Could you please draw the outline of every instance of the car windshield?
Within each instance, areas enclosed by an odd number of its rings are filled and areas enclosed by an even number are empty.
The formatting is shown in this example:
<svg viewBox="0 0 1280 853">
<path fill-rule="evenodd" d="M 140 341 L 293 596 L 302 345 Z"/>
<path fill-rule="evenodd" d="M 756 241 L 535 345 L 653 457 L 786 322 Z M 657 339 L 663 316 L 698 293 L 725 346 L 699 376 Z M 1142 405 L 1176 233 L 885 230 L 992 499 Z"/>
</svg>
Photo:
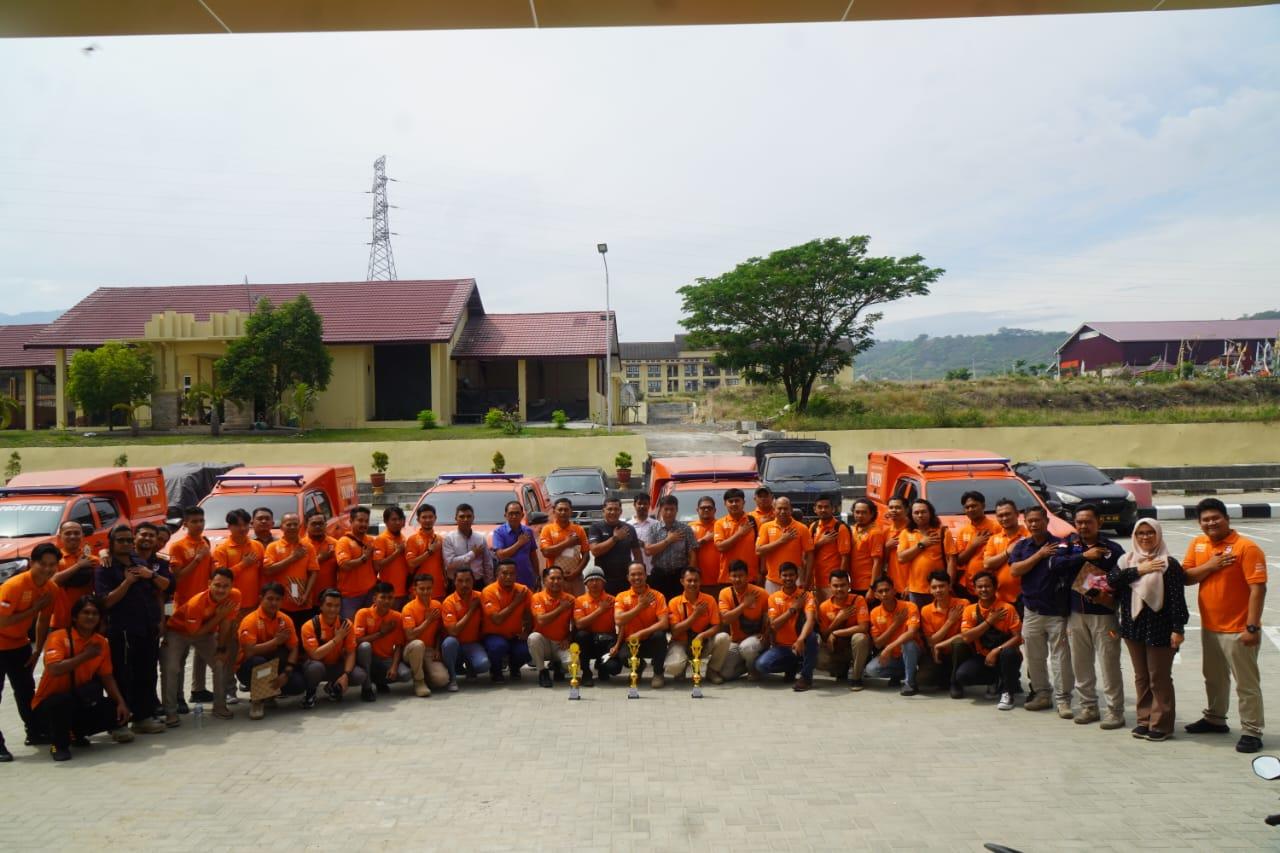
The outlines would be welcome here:
<svg viewBox="0 0 1280 853">
<path fill-rule="evenodd" d="M 1069 466 L 1056 466 L 1043 469 L 1048 482 L 1055 486 L 1097 486 L 1110 485 L 1112 480 L 1096 468 L 1086 465 L 1073 465 Z"/>
<path fill-rule="evenodd" d="M 556 495 L 602 495 L 604 491 L 602 480 L 598 475 L 590 474 L 551 474 L 546 479 L 546 487 L 549 493 Z"/>
<path fill-rule="evenodd" d="M 835 478 L 834 470 L 830 460 L 824 456 L 805 456 L 787 457 L 769 458 L 766 463 L 766 478 L 770 481 L 793 480 L 830 480 Z"/>
<path fill-rule="evenodd" d="M 299 513 L 298 496 L 289 494 L 265 494 L 245 493 L 230 493 L 209 495 L 200 505 L 204 510 L 208 525 L 211 529 L 220 529 L 226 526 L 226 514 L 235 509 L 242 509 L 251 515 L 256 508 L 265 507 L 272 511 L 276 527 L 285 513 Z"/>
<path fill-rule="evenodd" d="M 994 513 L 997 502 L 1007 498 L 1013 501 L 1021 511 L 1039 503 L 1023 481 L 1012 477 L 993 479 L 964 479 L 931 481 L 927 483 L 925 496 L 934 506 L 939 515 L 963 515 L 961 497 L 966 491 L 975 490 L 981 492 L 985 498 L 988 515 Z"/>
<path fill-rule="evenodd" d="M 437 515 L 437 525 L 453 525 L 458 505 L 464 503 L 469 504 L 474 512 L 474 523 L 482 525 L 499 525 L 505 523 L 505 508 L 507 504 L 518 499 L 514 490 L 493 491 L 489 490 L 451 490 L 431 492 L 424 496 L 422 503 L 429 504 L 435 508 Z M 416 519 L 417 514 L 416 509 L 412 517 Z"/>
<path fill-rule="evenodd" d="M 65 506 L 63 501 L 53 503 L 18 503 L 0 504 L 0 538 L 16 538 L 50 536 L 55 534 Z"/>
<path fill-rule="evenodd" d="M 682 521 L 689 522 L 698 518 L 697 509 L 697 504 L 702 497 L 710 497 L 716 504 L 715 518 L 719 518 L 727 514 L 722 501 L 723 493 L 729 486 L 722 483 L 710 484 L 692 485 L 681 488 L 674 488 L 670 493 L 676 496 L 679 502 L 677 518 Z"/>
</svg>

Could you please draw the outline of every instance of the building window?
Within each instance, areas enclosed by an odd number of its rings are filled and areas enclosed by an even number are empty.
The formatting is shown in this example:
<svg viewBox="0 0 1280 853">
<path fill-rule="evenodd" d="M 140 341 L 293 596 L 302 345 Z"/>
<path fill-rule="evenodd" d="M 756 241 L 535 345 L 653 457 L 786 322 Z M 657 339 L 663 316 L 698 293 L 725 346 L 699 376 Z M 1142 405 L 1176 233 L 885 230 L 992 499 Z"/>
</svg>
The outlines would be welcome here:
<svg viewBox="0 0 1280 853">
<path fill-rule="evenodd" d="M 639 378 L 640 374 L 640 368 L 639 364 L 631 363 L 626 365 L 626 369 L 625 370 L 627 378 Z"/>
<path fill-rule="evenodd" d="M 720 379 L 707 379 L 703 381 L 703 387 L 707 390 L 711 390 L 719 387 L 720 383 Z"/>
<path fill-rule="evenodd" d="M 694 379 L 692 380 L 686 380 L 684 384 L 684 390 L 687 392 L 697 392 L 699 389 L 699 385 L 698 380 Z"/>
<path fill-rule="evenodd" d="M 662 394 L 662 382 L 660 381 L 648 381 L 647 385 L 648 393 L 651 394 Z"/>
<path fill-rule="evenodd" d="M 661 378 L 662 374 L 662 367 L 658 364 L 649 364 L 647 367 L 647 376 L 650 378 Z"/>
<path fill-rule="evenodd" d="M 678 366 L 673 364 L 667 366 L 667 378 L 673 378 L 678 377 Z"/>
<path fill-rule="evenodd" d="M 678 392 L 679 388 L 679 384 L 678 380 L 667 380 L 667 389 L 668 393 L 674 393 Z"/>
<path fill-rule="evenodd" d="M 731 378 L 726 378 L 725 382 L 726 386 L 737 386 L 740 384 L 740 380 L 737 378 Z"/>
<path fill-rule="evenodd" d="M 726 377 L 737 377 L 739 374 L 738 369 L 729 367 L 731 368 L 726 368 L 724 372 Z"/>
<path fill-rule="evenodd" d="M 718 367 L 710 363 L 708 363 L 703 366 L 703 375 L 706 376 L 712 377 L 721 375 Z"/>
<path fill-rule="evenodd" d="M 684 375 L 687 377 L 697 377 L 700 372 L 700 365 L 696 362 L 684 363 Z"/>
</svg>

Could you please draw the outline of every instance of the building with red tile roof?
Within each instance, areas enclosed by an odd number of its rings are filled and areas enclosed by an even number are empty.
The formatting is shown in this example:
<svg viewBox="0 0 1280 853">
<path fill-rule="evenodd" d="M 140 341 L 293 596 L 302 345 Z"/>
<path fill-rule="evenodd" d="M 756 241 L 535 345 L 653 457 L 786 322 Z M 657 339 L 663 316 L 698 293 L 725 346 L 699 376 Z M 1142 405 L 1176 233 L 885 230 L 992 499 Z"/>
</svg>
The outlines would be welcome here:
<svg viewBox="0 0 1280 853">
<path fill-rule="evenodd" d="M 1059 348 L 1057 354 L 1060 371 L 1089 372 L 1113 368 L 1141 369 L 1158 362 L 1173 364 L 1189 362 L 1197 366 L 1220 365 L 1235 373 L 1246 373 L 1274 359 L 1276 346 L 1280 339 L 1280 319 L 1238 320 L 1142 321 L 1092 322 L 1081 324 Z"/>
<path fill-rule="evenodd" d="M 55 420 L 54 403 L 54 356 L 52 352 L 26 349 L 26 344 L 47 326 L 47 324 L 12 324 L 0 326 L 0 394 L 5 394 L 17 401 L 18 411 L 12 413 L 11 428 L 33 429 L 52 425 Z"/>
</svg>

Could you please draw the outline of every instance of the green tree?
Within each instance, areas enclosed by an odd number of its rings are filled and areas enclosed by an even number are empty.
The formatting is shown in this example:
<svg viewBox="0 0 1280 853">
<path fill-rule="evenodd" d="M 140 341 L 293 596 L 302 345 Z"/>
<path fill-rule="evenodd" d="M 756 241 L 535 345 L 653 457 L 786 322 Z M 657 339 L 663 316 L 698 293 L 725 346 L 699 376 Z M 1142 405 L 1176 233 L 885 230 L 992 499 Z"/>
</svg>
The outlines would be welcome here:
<svg viewBox="0 0 1280 853">
<path fill-rule="evenodd" d="M 945 371 L 945 380 L 962 381 L 966 381 L 972 379 L 972 373 L 970 368 L 956 368 Z"/>
<path fill-rule="evenodd" d="M 67 392 L 89 416 L 106 416 L 109 429 L 113 429 L 113 414 L 117 406 L 132 412 L 149 400 L 155 382 L 152 360 L 148 352 L 123 343 L 111 341 L 96 349 L 78 351 L 72 359 L 69 367 Z"/>
<path fill-rule="evenodd" d="M 323 321 L 315 311 L 308 297 L 303 294 L 277 307 L 264 297 L 258 304 L 254 313 L 246 322 L 245 335 L 230 342 L 225 355 L 216 362 L 215 370 L 227 397 L 251 406 L 258 400 L 264 401 L 266 410 L 278 419 L 285 396 L 290 388 L 303 383 L 318 394 L 326 389 L 332 374 L 332 356 L 323 344 Z"/>
<path fill-rule="evenodd" d="M 800 413 L 806 410 L 815 380 L 850 365 L 854 357 L 872 345 L 872 330 L 882 314 L 868 309 L 914 295 L 925 295 L 944 270 L 927 267 L 919 255 L 900 258 L 867 256 L 868 236 L 816 240 L 772 253 L 766 258 L 750 258 L 730 272 L 680 288 L 690 348 L 717 350 L 719 366 L 738 369 L 749 382 L 783 384 L 789 401 Z"/>
<path fill-rule="evenodd" d="M 7 430 L 12 425 L 14 420 L 19 412 L 23 411 L 23 406 L 14 396 L 7 394 L 0 394 L 0 430 Z"/>
</svg>

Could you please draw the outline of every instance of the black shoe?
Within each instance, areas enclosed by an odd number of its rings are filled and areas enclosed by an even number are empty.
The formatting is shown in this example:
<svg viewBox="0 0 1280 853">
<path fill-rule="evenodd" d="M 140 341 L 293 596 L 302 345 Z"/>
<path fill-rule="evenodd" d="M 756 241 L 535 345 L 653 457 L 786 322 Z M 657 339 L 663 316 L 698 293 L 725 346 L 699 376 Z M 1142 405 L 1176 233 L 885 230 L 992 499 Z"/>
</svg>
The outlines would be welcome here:
<svg viewBox="0 0 1280 853">
<path fill-rule="evenodd" d="M 606 684 L 610 683 L 612 676 L 609 672 L 605 671 L 599 671 L 597 674 L 597 678 L 601 684 Z"/>
<path fill-rule="evenodd" d="M 366 685 L 362 688 L 361 695 L 361 701 L 366 702 L 375 702 L 377 699 L 376 691 L 371 687 Z"/>
<path fill-rule="evenodd" d="M 1184 726 L 1184 730 L 1190 734 L 1223 733 L 1229 733 L 1230 729 L 1228 725 L 1212 723 L 1202 717 L 1200 720 Z"/>
<path fill-rule="evenodd" d="M 538 683 L 540 687 L 547 688 L 553 688 L 553 678 L 550 670 L 545 668 L 538 671 Z"/>
<path fill-rule="evenodd" d="M 181 715 L 185 715 L 190 713 L 190 708 L 186 701 L 180 698 L 179 697 L 177 704 L 177 712 Z"/>
<path fill-rule="evenodd" d="M 1169 733 L 1156 731 L 1152 730 L 1147 733 L 1145 739 L 1152 742 L 1162 742 L 1168 740 L 1172 737 Z"/>
<path fill-rule="evenodd" d="M 583 671 L 580 680 L 581 686 L 586 687 L 594 687 L 594 681 L 591 670 L 588 668 Z"/>
<path fill-rule="evenodd" d="M 329 700 L 333 702 L 341 702 L 345 691 L 331 683 L 326 686 L 326 693 Z"/>
<path fill-rule="evenodd" d="M 301 703 L 301 708 L 305 710 L 313 709 L 317 703 L 317 695 L 315 690 L 308 690 L 304 696 Z"/>
<path fill-rule="evenodd" d="M 905 697 L 917 695 L 919 691 L 915 686 L 908 684 L 901 686 L 900 695 Z"/>
<path fill-rule="evenodd" d="M 37 746 L 50 745 L 52 740 L 47 736 L 42 734 L 28 734 L 25 739 L 24 742 L 26 746 Z"/>
<path fill-rule="evenodd" d="M 215 697 L 211 691 L 207 690 L 200 690 L 196 691 L 193 691 L 190 696 L 190 701 L 195 702 L 210 703 L 214 701 Z"/>
<path fill-rule="evenodd" d="M 950 697 L 953 699 L 963 699 L 965 696 L 964 688 L 957 684 L 952 684 L 950 687 Z"/>
<path fill-rule="evenodd" d="M 1141 739 L 1145 738 L 1150 734 L 1150 730 L 1147 726 L 1139 725 L 1131 729 L 1131 733 L 1134 738 Z"/>
<path fill-rule="evenodd" d="M 378 694 L 389 694 L 391 691 L 390 685 L 386 682 L 376 684 L 376 690 Z"/>
<path fill-rule="evenodd" d="M 495 669 L 491 674 L 491 681 L 495 684 L 501 684 L 506 682 L 506 677 L 499 671 Z"/>
<path fill-rule="evenodd" d="M 1238 741 L 1235 748 L 1238 753 L 1257 753 L 1262 747 L 1262 740 L 1258 737 L 1246 734 L 1241 736 Z"/>
<path fill-rule="evenodd" d="M 520 667 L 514 667 L 510 669 L 509 679 L 513 682 L 517 682 L 521 681 L 521 676 Z"/>
<path fill-rule="evenodd" d="M 4 744 L 3 742 L 0 742 L 0 763 L 8 763 L 14 761 L 14 757 Z"/>
<path fill-rule="evenodd" d="M 92 746 L 91 741 L 86 737 L 82 735 L 76 735 L 72 741 L 72 745 L 81 748 L 87 748 Z"/>
<path fill-rule="evenodd" d="M 793 669 L 785 671 L 784 675 L 787 682 L 794 682 L 797 677 L 798 671 Z"/>
<path fill-rule="evenodd" d="M 566 681 L 566 675 L 563 669 L 559 666 L 555 666 L 552 671 L 553 671 L 554 682 L 562 682 Z"/>
<path fill-rule="evenodd" d="M 72 754 L 68 748 L 59 748 L 55 746 L 50 746 L 50 752 L 52 759 L 56 762 L 62 762 L 70 760 L 72 758 Z"/>
</svg>

